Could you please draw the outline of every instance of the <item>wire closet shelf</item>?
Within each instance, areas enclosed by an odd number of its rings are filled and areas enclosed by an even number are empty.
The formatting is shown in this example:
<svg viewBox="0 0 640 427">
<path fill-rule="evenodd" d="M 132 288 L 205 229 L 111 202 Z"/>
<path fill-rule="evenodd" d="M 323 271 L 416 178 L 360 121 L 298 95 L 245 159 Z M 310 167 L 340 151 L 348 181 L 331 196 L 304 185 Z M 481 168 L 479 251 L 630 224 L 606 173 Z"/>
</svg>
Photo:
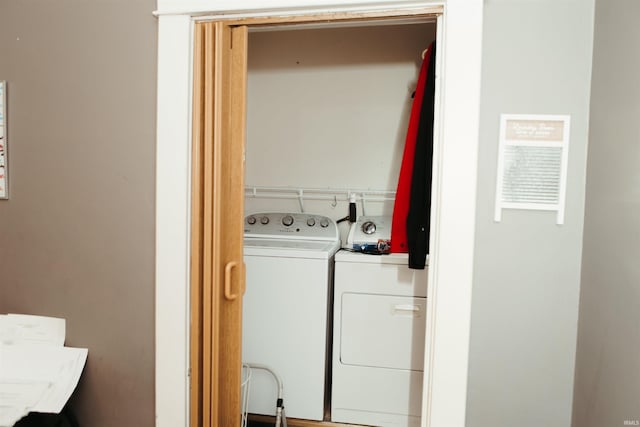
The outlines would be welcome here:
<svg viewBox="0 0 640 427">
<path fill-rule="evenodd" d="M 367 203 L 381 203 L 394 201 L 396 192 L 388 190 L 362 189 L 303 188 L 295 187 L 275 187 L 247 186 L 245 189 L 245 198 L 264 199 L 297 199 L 302 213 L 305 213 L 305 201 L 330 201 L 334 207 L 340 202 L 360 202 L 364 208 Z"/>
</svg>

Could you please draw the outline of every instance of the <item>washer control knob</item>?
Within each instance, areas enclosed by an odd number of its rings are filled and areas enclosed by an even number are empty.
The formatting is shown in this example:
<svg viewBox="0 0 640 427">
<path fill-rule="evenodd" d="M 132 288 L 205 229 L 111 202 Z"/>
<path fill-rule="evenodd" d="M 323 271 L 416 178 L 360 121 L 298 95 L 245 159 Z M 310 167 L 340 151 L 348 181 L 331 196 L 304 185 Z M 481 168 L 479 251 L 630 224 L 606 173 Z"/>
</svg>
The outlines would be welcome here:
<svg viewBox="0 0 640 427">
<path fill-rule="evenodd" d="M 366 221 L 362 226 L 362 230 L 365 234 L 369 235 L 373 234 L 376 230 L 376 225 L 374 222 L 370 221 Z"/>
<path fill-rule="evenodd" d="M 248 219 L 246 220 L 249 225 L 252 225 L 256 224 L 256 218 L 252 215 L 246 218 Z"/>
<path fill-rule="evenodd" d="M 313 227 L 316 223 L 315 219 L 312 217 L 310 218 L 308 218 L 306 222 L 308 226 Z"/>
<path fill-rule="evenodd" d="M 261 224 L 265 225 L 269 223 L 269 217 L 265 216 L 262 216 L 260 220 Z"/>
<path fill-rule="evenodd" d="M 320 222 L 320 226 L 323 228 L 327 228 L 329 225 L 329 220 L 325 218 L 322 218 Z"/>
<path fill-rule="evenodd" d="M 287 215 L 282 218 L 282 224 L 287 227 L 292 225 L 294 221 L 294 219 L 291 215 Z"/>
</svg>

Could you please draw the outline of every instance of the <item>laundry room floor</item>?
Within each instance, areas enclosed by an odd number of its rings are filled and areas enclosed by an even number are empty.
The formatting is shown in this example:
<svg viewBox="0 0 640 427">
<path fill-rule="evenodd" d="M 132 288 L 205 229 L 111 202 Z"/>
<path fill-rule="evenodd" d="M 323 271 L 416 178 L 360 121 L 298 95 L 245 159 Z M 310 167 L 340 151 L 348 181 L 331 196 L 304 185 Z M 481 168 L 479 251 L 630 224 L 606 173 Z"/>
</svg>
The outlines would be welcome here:
<svg viewBox="0 0 640 427">
<path fill-rule="evenodd" d="M 287 419 L 287 423 L 288 427 L 372 427 L 363 425 L 347 424 L 335 423 L 327 421 L 316 421 L 297 419 Z M 271 417 L 261 416 L 250 416 L 248 423 L 248 427 L 273 427 L 275 424 L 275 419 Z"/>
</svg>

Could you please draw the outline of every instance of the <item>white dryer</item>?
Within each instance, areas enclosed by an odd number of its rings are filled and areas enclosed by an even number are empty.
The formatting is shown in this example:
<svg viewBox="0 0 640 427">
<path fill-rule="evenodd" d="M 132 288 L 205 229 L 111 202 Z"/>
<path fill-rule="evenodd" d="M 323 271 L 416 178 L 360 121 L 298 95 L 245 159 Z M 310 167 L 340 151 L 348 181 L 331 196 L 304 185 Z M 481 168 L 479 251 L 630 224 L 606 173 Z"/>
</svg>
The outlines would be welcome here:
<svg viewBox="0 0 640 427">
<path fill-rule="evenodd" d="M 246 267 L 246 292 L 243 302 L 243 326 L 242 353 L 244 362 L 268 365 L 281 377 L 284 387 L 283 399 L 288 417 L 315 420 L 323 420 L 328 376 L 330 337 L 330 309 L 334 262 L 334 256 L 340 245 L 338 230 L 335 222 L 329 218 L 317 215 L 286 213 L 261 213 L 247 216 L 245 220 L 244 256 Z M 277 383 L 267 371 L 253 370 L 250 382 L 249 413 L 268 415 L 275 415 L 277 392 Z"/>
<path fill-rule="evenodd" d="M 331 421 L 378 426 L 419 426 L 421 412 L 426 314 L 427 270 L 412 270 L 407 267 L 407 254 L 373 255 L 340 250 L 335 257 L 334 311 L 332 376 Z"/>
</svg>

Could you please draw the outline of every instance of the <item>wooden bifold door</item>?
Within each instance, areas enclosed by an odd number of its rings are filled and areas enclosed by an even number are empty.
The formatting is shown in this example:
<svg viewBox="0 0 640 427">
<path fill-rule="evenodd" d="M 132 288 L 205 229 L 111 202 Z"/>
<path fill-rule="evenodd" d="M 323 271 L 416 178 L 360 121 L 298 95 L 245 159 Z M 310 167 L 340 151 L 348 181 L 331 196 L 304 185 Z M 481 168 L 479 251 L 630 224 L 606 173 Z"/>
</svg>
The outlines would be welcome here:
<svg viewBox="0 0 640 427">
<path fill-rule="evenodd" d="M 243 260 L 244 166 L 247 72 L 248 27 L 286 27 L 290 25 L 325 25 L 329 24 L 368 25 L 375 23 L 432 21 L 443 12 L 442 6 L 435 5 L 421 8 L 350 13 L 346 12 L 289 16 L 234 18 L 212 22 L 196 21 L 194 29 L 192 132 L 192 175 L 190 293 L 191 304 L 190 345 L 190 427 L 234 427 L 240 425 L 241 413 L 240 385 L 242 374 L 241 349 L 242 319 L 242 298 L 245 288 L 245 269 Z"/>
<path fill-rule="evenodd" d="M 220 22 L 200 22 L 195 25 L 194 49 L 192 192 L 191 277 L 190 420 L 191 427 L 240 426 L 242 298 L 245 287 L 245 274 L 242 251 L 243 231 L 243 196 L 245 129 L 247 33 L 247 26 L 233 26 Z"/>
</svg>

